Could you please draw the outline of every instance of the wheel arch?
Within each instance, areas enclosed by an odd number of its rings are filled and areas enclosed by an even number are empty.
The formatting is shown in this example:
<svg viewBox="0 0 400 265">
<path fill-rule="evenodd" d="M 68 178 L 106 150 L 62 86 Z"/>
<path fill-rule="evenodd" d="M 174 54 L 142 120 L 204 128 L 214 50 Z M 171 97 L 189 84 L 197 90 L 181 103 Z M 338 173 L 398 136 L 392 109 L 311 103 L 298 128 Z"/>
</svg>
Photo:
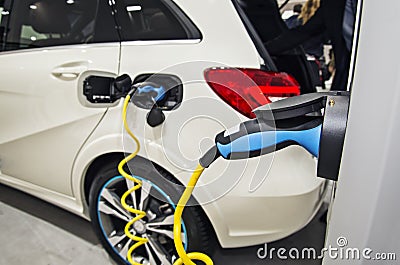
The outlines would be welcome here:
<svg viewBox="0 0 400 265">
<path fill-rule="evenodd" d="M 124 158 L 124 154 L 121 152 L 113 152 L 111 153 L 106 153 L 99 156 L 94 159 L 89 165 L 83 178 L 83 197 L 85 201 L 85 203 L 88 207 L 89 195 L 91 186 L 97 174 L 103 170 L 108 164 L 112 163 L 116 163 L 116 164 Z"/>
<path fill-rule="evenodd" d="M 95 179 L 97 174 L 107 167 L 110 163 L 117 164 L 125 157 L 123 152 L 113 152 L 111 153 L 106 153 L 99 156 L 92 160 L 88 167 L 84 176 L 83 183 L 83 197 L 85 201 L 85 205 L 88 210 L 89 204 L 89 197 L 91 186 Z M 183 185 L 172 173 L 162 166 L 148 159 L 141 156 L 137 156 L 140 160 L 140 161 L 152 163 L 157 170 L 163 173 L 162 175 L 166 174 L 170 178 L 175 182 Z M 215 239 L 217 238 L 215 230 L 206 212 L 202 206 L 198 204 L 198 209 L 205 218 L 208 226 L 212 234 L 212 238 Z"/>
</svg>

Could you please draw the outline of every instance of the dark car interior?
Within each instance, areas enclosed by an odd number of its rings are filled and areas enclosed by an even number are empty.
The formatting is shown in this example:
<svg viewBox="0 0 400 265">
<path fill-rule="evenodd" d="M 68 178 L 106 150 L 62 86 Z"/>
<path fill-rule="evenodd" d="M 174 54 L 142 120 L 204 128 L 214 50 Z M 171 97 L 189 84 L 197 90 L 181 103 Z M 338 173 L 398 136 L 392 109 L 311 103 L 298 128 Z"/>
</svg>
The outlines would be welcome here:
<svg viewBox="0 0 400 265">
<path fill-rule="evenodd" d="M 116 22 L 120 30 L 122 41 L 135 41 L 158 40 L 170 40 L 193 39 L 201 39 L 202 37 L 201 33 L 193 23 L 179 7 L 172 0 L 165 0 L 161 1 L 157 0 L 123 0 L 115 2 L 116 14 Z"/>
<path fill-rule="evenodd" d="M 232 0 L 236 1 L 237 5 L 241 8 L 257 33 L 262 43 L 266 43 L 268 41 L 273 39 L 278 36 L 283 32 L 288 29 L 281 16 L 278 4 L 276 0 Z M 317 90 L 313 84 L 311 73 L 313 72 L 308 62 L 304 51 L 302 47 L 298 47 L 294 49 L 278 56 L 276 55 L 270 56 L 278 71 L 286 72 L 292 75 L 297 80 L 300 85 L 302 94 L 314 92 Z"/>
<path fill-rule="evenodd" d="M 104 1 L 90 0 L 74 0 L 73 4 L 69 4 L 63 0 L 36 0 L 34 1 L 23 0 L 19 1 L 15 1 L 7 8 L 9 14 L 1 19 L 1 30 L 8 29 L 1 35 L 5 41 L 2 50 L 11 50 L 72 44 L 77 44 L 97 42 L 119 41 L 119 37 L 114 22 L 110 6 Z M 97 16 L 102 18 L 96 20 Z"/>
</svg>

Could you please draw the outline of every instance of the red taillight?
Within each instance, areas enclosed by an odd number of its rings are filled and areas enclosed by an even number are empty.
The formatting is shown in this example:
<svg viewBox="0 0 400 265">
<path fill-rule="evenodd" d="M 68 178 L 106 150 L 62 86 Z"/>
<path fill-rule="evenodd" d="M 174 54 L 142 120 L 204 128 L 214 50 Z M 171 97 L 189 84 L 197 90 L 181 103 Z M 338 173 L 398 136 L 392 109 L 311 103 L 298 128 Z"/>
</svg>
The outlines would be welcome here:
<svg viewBox="0 0 400 265">
<path fill-rule="evenodd" d="M 286 73 L 278 72 L 269 72 L 256 69 L 230 68 L 210 68 L 205 70 L 205 78 L 208 84 L 214 91 L 218 95 L 227 103 L 242 114 L 250 118 L 254 118 L 255 116 L 252 110 L 258 107 L 272 102 L 278 99 L 299 95 L 300 93 L 300 88 L 298 83 L 293 77 Z"/>
</svg>

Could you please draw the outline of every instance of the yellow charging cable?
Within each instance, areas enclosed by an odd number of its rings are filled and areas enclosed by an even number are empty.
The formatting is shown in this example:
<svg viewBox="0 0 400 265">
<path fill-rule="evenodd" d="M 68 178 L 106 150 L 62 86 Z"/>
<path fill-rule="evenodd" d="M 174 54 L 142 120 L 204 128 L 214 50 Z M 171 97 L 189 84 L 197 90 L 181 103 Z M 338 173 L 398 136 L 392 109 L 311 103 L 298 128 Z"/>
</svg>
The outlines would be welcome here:
<svg viewBox="0 0 400 265">
<path fill-rule="evenodd" d="M 125 210 L 129 211 L 131 213 L 137 215 L 126 224 L 124 231 L 127 237 L 136 242 L 129 249 L 127 253 L 127 257 L 129 262 L 134 265 L 143 265 L 134 261 L 132 257 L 133 251 L 142 245 L 148 242 L 148 239 L 136 236 L 130 232 L 131 225 L 137 221 L 145 217 L 146 213 L 143 211 L 134 208 L 130 206 L 126 203 L 126 198 L 132 193 L 142 187 L 142 181 L 132 176 L 126 172 L 123 168 L 125 165 L 137 155 L 140 149 L 140 145 L 139 141 L 129 128 L 126 117 L 127 115 L 127 109 L 131 96 L 128 94 L 125 99 L 123 106 L 122 118 L 123 120 L 124 128 L 135 142 L 136 144 L 136 150 L 128 156 L 121 161 L 118 166 L 118 170 L 121 175 L 127 179 L 135 183 L 135 185 L 131 188 L 126 191 L 121 198 L 121 203 Z"/>
<path fill-rule="evenodd" d="M 140 149 L 140 142 L 130 129 L 127 123 L 127 108 L 131 97 L 128 93 L 124 101 L 122 114 L 123 124 L 125 129 L 136 144 L 136 150 L 120 162 L 118 166 L 118 170 L 121 175 L 127 179 L 134 182 L 134 186 L 125 192 L 121 198 L 121 203 L 124 209 L 137 216 L 126 224 L 124 231 L 128 238 L 137 242 L 128 249 L 127 258 L 132 265 L 143 265 L 134 261 L 132 257 L 133 251 L 142 245 L 148 242 L 147 238 L 138 237 L 131 233 L 130 229 L 133 224 L 146 216 L 146 212 L 133 208 L 126 203 L 126 198 L 132 193 L 142 187 L 142 181 L 125 172 L 123 168 L 125 165 L 137 155 Z M 181 219 L 184 208 L 188 201 L 199 178 L 204 170 L 204 168 L 199 164 L 193 173 L 186 188 L 181 197 L 176 208 L 174 216 L 174 241 L 177 252 L 180 258 L 174 262 L 174 265 L 197 265 L 191 260 L 197 260 L 202 261 L 207 265 L 213 265 L 213 260 L 205 254 L 197 252 L 187 253 L 184 248 L 181 237 Z"/>
<path fill-rule="evenodd" d="M 174 262 L 174 265 L 183 265 L 181 264 L 190 265 L 197 265 L 191 260 L 198 260 L 203 262 L 207 265 L 213 265 L 213 262 L 210 257 L 203 253 L 196 252 L 188 253 L 185 252 L 181 238 L 181 218 L 184 208 L 188 201 L 199 178 L 204 170 L 204 167 L 199 164 L 193 173 L 186 188 L 181 197 L 175 210 L 174 219 L 174 231 L 173 229 L 175 247 L 180 258 Z"/>
</svg>

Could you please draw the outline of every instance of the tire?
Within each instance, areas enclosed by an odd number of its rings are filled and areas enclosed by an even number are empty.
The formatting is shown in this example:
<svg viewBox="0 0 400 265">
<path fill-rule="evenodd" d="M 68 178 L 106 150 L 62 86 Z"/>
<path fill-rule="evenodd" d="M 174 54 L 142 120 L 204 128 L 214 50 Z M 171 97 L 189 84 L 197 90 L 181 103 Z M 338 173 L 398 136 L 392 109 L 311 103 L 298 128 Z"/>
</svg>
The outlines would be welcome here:
<svg viewBox="0 0 400 265">
<path fill-rule="evenodd" d="M 133 258 L 136 262 L 144 264 L 173 264 L 177 257 L 172 237 L 174 206 L 182 193 L 183 189 L 169 173 L 140 157 L 136 157 L 128 164 L 132 174 L 142 179 L 143 185 L 139 190 L 135 191 L 136 205 L 147 212 L 147 216 L 132 225 L 132 231 L 138 236 L 149 238 L 149 242 L 134 251 Z M 120 199 L 127 189 L 127 181 L 116 171 L 117 163 L 110 163 L 99 170 L 98 176 L 92 184 L 89 196 L 89 205 L 90 215 L 95 232 L 103 246 L 108 253 L 117 264 L 124 265 L 129 264 L 126 258 L 127 251 L 134 242 L 126 237 L 123 230 L 128 220 L 132 220 L 132 215 L 123 209 Z M 188 251 L 198 251 L 207 252 L 213 233 L 209 223 L 200 206 L 190 206 L 185 208 L 183 215 L 183 225 L 182 230 L 184 244 Z M 133 197 L 128 196 L 127 203 L 134 206 Z"/>
</svg>

